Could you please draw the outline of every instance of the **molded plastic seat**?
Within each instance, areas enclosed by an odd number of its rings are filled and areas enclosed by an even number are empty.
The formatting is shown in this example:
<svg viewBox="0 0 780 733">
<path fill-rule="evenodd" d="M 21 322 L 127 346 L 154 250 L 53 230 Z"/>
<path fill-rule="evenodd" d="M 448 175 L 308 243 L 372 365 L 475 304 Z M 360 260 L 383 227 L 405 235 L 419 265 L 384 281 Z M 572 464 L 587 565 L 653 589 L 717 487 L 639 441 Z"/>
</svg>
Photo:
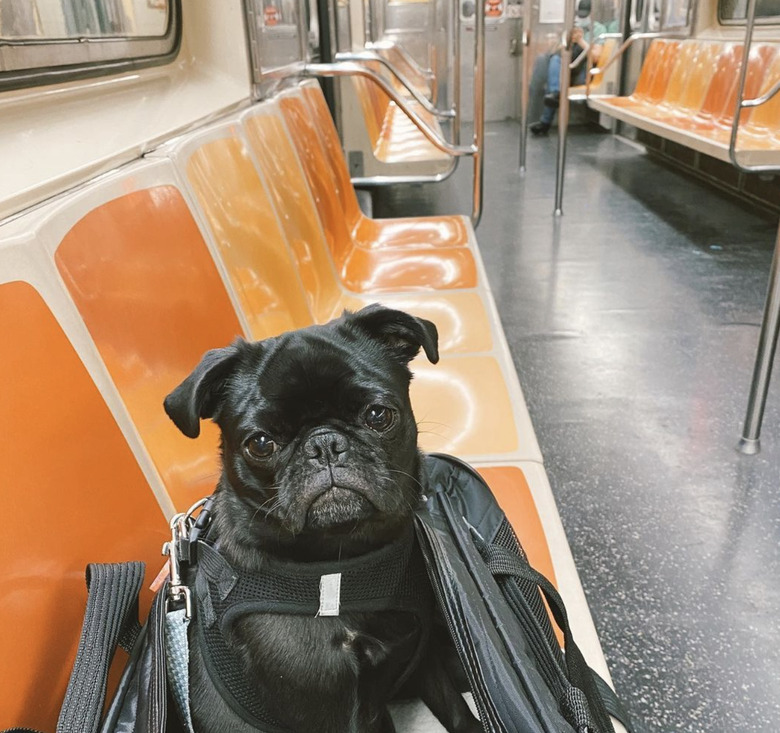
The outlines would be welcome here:
<svg viewBox="0 0 780 733">
<path fill-rule="evenodd" d="M 354 89 L 359 101 L 373 153 L 377 160 L 389 164 L 435 161 L 448 161 L 449 155 L 435 147 L 376 83 L 366 77 L 356 76 L 352 80 Z M 438 121 L 418 103 L 407 100 L 408 106 L 432 128 L 440 132 Z"/>
<path fill-rule="evenodd" d="M 176 506 L 185 507 L 213 490 L 217 477 L 217 429 L 208 420 L 202 424 L 203 435 L 195 442 L 186 438 L 174 427 L 161 408 L 164 397 L 192 370 L 206 350 L 226 345 L 243 332 L 218 270 L 180 192 L 171 185 L 155 185 L 117 197 L 94 208 L 70 230 L 56 250 L 56 263 L 79 311 Z M 531 427 L 519 437 L 514 411 L 525 417 L 521 404 L 516 406 L 499 363 L 492 356 L 444 357 L 438 365 L 419 368 L 415 381 L 414 408 L 433 428 L 421 442 L 427 450 L 446 450 L 465 457 L 496 455 L 535 459 L 539 452 Z M 260 338 L 274 334 L 260 331 L 251 335 Z M 262 260 L 255 273 L 261 278 Z"/>
<path fill-rule="evenodd" d="M 744 51 L 741 44 L 690 39 L 682 43 L 661 104 L 650 93 L 655 77 L 660 78 L 667 60 L 664 45 L 654 51 L 659 42 L 653 42 L 639 80 L 647 99 L 637 98 L 637 93 L 627 98 L 592 99 L 591 106 L 596 110 L 610 114 L 635 126 L 730 163 L 729 148 L 731 129 L 736 103 L 736 84 Z M 780 135 L 777 124 L 779 103 L 772 99 L 767 105 L 741 111 L 737 150 L 743 153 L 740 161 L 748 165 L 780 165 Z M 752 98 L 769 89 L 780 79 L 780 65 L 777 61 L 778 47 L 776 43 L 758 43 L 751 47 L 745 85 L 745 98 Z"/>
<path fill-rule="evenodd" d="M 780 95 L 776 95 L 766 103 L 752 109 L 749 114 L 747 121 L 743 121 L 738 139 L 738 146 L 749 149 L 765 147 L 770 139 L 774 147 L 780 147 Z M 780 50 L 768 58 L 768 50 L 764 56 L 765 64 L 765 74 L 759 83 L 750 85 L 746 83 L 745 98 L 753 98 L 767 93 L 780 78 Z M 747 111 L 743 111 L 743 120 L 746 116 Z"/>
<path fill-rule="evenodd" d="M 359 207 L 336 128 L 318 83 L 311 80 L 301 84 L 298 89 L 305 100 L 314 117 L 316 130 L 336 180 L 342 208 L 354 243 L 363 247 L 428 246 L 461 246 L 469 243 L 471 228 L 466 216 L 430 216 L 409 218 L 375 219 L 364 216 Z"/>
<path fill-rule="evenodd" d="M 634 92 L 627 97 L 616 97 L 604 100 L 600 100 L 602 104 L 609 106 L 624 107 L 640 109 L 647 109 L 661 101 L 665 95 L 680 49 L 681 41 L 657 39 L 651 43 L 644 61 Z"/>
<path fill-rule="evenodd" d="M 617 43 L 616 39 L 608 38 L 601 45 L 601 50 L 598 57 L 590 68 L 603 69 L 615 51 Z M 578 98 L 582 99 L 588 90 L 588 84 L 583 84 L 570 87 L 569 92 L 570 97 Z M 590 85 L 590 93 L 598 93 L 602 86 L 604 78 L 604 73 L 593 76 Z M 588 63 L 587 59 L 584 63 Z"/>
<path fill-rule="evenodd" d="M 28 282 L 16 281 L 0 284 L 0 331 L 4 335 L 0 365 L 0 411 L 5 427 L 0 448 L 0 475 L 6 516 L 0 546 L 3 562 L 0 571 L 0 678 L 4 686 L 0 699 L 0 728 L 20 726 L 42 730 L 54 730 L 78 643 L 86 596 L 84 570 L 89 562 L 146 561 L 153 575 L 161 564 L 160 547 L 166 538 L 167 521 L 117 424 L 83 364 L 39 293 Z M 151 598 L 145 591 L 142 598 L 145 612 Z M 120 653 L 117 660 L 123 663 L 126 655 Z"/>
<path fill-rule="evenodd" d="M 474 287 L 477 283 L 476 263 L 471 252 L 465 247 L 432 248 L 411 246 L 368 249 L 356 245 L 352 239 L 342 207 L 336 175 L 322 146 L 308 106 L 297 92 L 279 94 L 278 101 L 301 161 L 310 188 L 314 196 L 326 238 L 341 280 L 346 287 L 357 292 L 384 292 L 396 290 L 419 290 Z M 251 117 L 246 121 L 252 146 L 261 135 L 255 128 L 263 122 L 254 123 Z"/>
<path fill-rule="evenodd" d="M 196 442 L 182 435 L 162 409 L 163 398 L 187 376 L 207 350 L 227 345 L 243 332 L 212 259 L 195 222 L 180 192 L 169 184 L 131 192 L 95 207 L 70 229 L 55 252 L 56 265 L 178 510 L 185 509 L 198 499 L 211 493 L 218 477 L 218 429 L 208 421 L 203 423 L 201 437 Z"/>
<path fill-rule="evenodd" d="M 378 298 L 348 293 L 341 287 L 327 249 L 317 213 L 302 170 L 278 109 L 274 105 L 265 104 L 251 113 L 254 120 L 249 126 L 254 131 L 253 150 L 265 180 L 265 186 L 242 141 L 225 128 L 224 135 L 204 142 L 186 159 L 187 177 L 214 233 L 220 251 L 248 319 L 252 334 L 270 334 L 315 321 L 324 322 L 341 313 L 344 308 L 358 309 Z M 492 347 L 489 320 L 479 293 L 443 291 L 432 293 L 386 295 L 379 300 L 435 321 L 440 330 L 440 351 L 489 351 Z M 294 321 L 276 328 L 256 322 L 254 290 L 263 295 L 276 291 L 284 291 L 284 301 L 299 315 Z"/>
<path fill-rule="evenodd" d="M 416 64 L 410 62 L 397 44 L 384 42 L 377 44 L 371 44 L 370 49 L 386 60 L 408 80 L 414 86 L 415 90 L 427 98 L 432 99 L 435 92 L 435 77 L 429 79 Z M 387 74 L 392 80 L 393 86 L 398 93 L 408 95 L 408 90 L 391 74 Z"/>
</svg>

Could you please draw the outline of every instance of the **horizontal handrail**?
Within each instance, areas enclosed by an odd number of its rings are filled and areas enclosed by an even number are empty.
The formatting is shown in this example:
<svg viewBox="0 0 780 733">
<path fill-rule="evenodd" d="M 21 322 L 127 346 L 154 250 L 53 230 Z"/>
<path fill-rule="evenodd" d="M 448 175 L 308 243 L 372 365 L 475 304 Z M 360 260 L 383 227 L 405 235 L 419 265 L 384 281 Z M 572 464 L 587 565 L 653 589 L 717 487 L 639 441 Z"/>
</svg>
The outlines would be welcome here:
<svg viewBox="0 0 780 733">
<path fill-rule="evenodd" d="M 401 72 L 394 67 L 390 61 L 372 51 L 368 50 L 366 51 L 350 52 L 340 52 L 335 55 L 336 62 L 374 62 L 379 63 L 386 67 L 390 72 L 423 108 L 430 113 L 441 118 L 452 118 L 456 113 L 452 110 L 439 110 L 423 95 L 418 92 L 414 87 L 411 81 Z"/>
<path fill-rule="evenodd" d="M 404 113 L 428 140 L 438 149 L 454 157 L 476 155 L 479 151 L 476 145 L 465 146 L 453 145 L 440 137 L 414 110 L 410 109 L 407 103 L 383 77 L 359 62 L 341 62 L 328 64 L 320 63 L 309 63 L 305 64 L 303 73 L 307 75 L 332 77 L 345 76 L 362 76 L 377 84 Z"/>
<path fill-rule="evenodd" d="M 417 70 L 418 72 L 429 80 L 435 79 L 435 73 L 430 69 L 424 69 L 418 63 L 406 50 L 403 46 L 393 41 L 379 41 L 375 42 L 369 42 L 365 44 L 365 48 L 369 50 L 377 49 L 386 50 L 395 49 L 408 65 Z"/>
<path fill-rule="evenodd" d="M 780 90 L 780 82 L 779 80 L 772 88 L 760 96 L 752 99 L 742 100 L 741 106 L 744 108 L 751 108 L 760 106 L 766 103 L 776 95 Z"/>
<path fill-rule="evenodd" d="M 593 41 L 588 44 L 588 48 L 583 50 L 570 64 L 569 68 L 572 69 L 576 68 L 588 55 L 592 46 L 595 45 L 600 45 L 600 41 L 604 39 L 617 38 L 622 38 L 623 34 L 615 32 L 616 33 L 605 33 L 601 34 Z"/>
<path fill-rule="evenodd" d="M 594 76 L 605 73 L 608 68 L 635 42 L 638 40 L 646 40 L 659 38 L 676 39 L 685 39 L 690 37 L 690 33 L 667 33 L 660 30 L 655 32 L 640 32 L 631 34 L 617 50 L 605 65 L 591 70 L 591 75 Z"/>
</svg>

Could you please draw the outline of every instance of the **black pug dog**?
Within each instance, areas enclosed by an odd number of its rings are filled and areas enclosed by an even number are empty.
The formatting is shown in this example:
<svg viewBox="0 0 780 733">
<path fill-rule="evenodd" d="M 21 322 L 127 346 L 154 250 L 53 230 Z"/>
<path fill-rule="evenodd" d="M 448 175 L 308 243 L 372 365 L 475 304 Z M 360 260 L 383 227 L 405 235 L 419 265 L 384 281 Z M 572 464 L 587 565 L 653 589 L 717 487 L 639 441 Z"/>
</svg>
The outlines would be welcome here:
<svg viewBox="0 0 780 733">
<path fill-rule="evenodd" d="M 323 325 L 290 332 L 252 344 L 239 340 L 229 347 L 208 352 L 190 376 L 165 399 L 165 411 L 187 437 L 198 437 L 200 419 L 212 418 L 221 429 L 222 474 L 215 495 L 212 524 L 222 554 L 234 568 L 258 572 L 268 556 L 296 562 L 342 561 L 378 550 L 411 531 L 414 510 L 421 503 L 420 462 L 416 425 L 409 400 L 410 362 L 422 347 L 430 362 L 438 362 L 437 331 L 433 323 L 376 304 Z M 330 616 L 247 613 L 232 624 L 228 643 L 242 661 L 242 672 L 252 687 L 262 690 L 263 704 L 282 728 L 295 733 L 393 733 L 394 727 L 387 708 L 392 678 L 414 661 L 415 668 L 404 687 L 418 694 L 450 733 L 475 733 L 482 730 L 449 676 L 433 642 L 420 652 L 419 640 L 432 638 L 418 616 L 401 611 L 366 611 Z M 228 707 L 208 674 L 196 634 L 191 634 L 190 694 L 195 730 L 201 733 L 246 733 L 257 730 Z"/>
</svg>

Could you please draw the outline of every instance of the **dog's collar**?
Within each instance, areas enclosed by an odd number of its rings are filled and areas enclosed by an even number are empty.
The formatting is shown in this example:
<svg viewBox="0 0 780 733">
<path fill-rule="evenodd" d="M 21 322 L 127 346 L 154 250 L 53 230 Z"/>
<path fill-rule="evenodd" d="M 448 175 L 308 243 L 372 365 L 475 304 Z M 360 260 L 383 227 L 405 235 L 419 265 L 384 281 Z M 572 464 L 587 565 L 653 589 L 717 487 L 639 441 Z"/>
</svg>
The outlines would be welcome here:
<svg viewBox="0 0 780 733">
<path fill-rule="evenodd" d="M 421 630 L 426 628 L 432 605 L 432 594 L 422 556 L 416 544 L 414 529 L 411 525 L 399 539 L 375 551 L 343 561 L 309 563 L 288 561 L 264 555 L 261 572 L 246 572 L 235 569 L 211 542 L 199 541 L 195 574 L 196 617 L 195 625 L 207 670 L 216 688 L 234 712 L 251 725 L 270 733 L 282 733 L 286 730 L 264 707 L 256 682 L 250 683 L 244 667 L 227 643 L 227 636 L 237 619 L 251 613 L 289 614 L 311 616 L 332 616 L 350 612 L 405 611 L 418 616 Z M 416 665 L 426 640 L 422 632 L 410 665 L 397 680 L 392 692 L 397 691 Z"/>
</svg>

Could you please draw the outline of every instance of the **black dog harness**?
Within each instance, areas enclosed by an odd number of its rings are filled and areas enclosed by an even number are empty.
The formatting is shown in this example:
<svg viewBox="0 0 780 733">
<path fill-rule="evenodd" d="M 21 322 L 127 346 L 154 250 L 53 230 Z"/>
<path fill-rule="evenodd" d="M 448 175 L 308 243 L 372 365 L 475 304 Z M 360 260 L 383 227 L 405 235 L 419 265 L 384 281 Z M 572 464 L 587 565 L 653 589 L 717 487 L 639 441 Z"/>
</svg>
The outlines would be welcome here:
<svg viewBox="0 0 780 733">
<path fill-rule="evenodd" d="M 214 685 L 230 708 L 247 723 L 267 733 L 286 733 L 286 729 L 268 711 L 263 703 L 263 692 L 255 681 L 249 681 L 245 666 L 229 646 L 231 626 L 244 615 L 257 613 L 332 616 L 352 612 L 403 611 L 413 613 L 420 623 L 421 632 L 413 656 L 389 693 L 394 694 L 416 667 L 427 638 L 424 632 L 433 607 L 433 597 L 424 562 L 416 540 L 413 528 L 409 528 L 400 539 L 375 551 L 344 561 L 306 563 L 281 560 L 269 555 L 264 556 L 262 572 L 247 572 L 235 570 L 209 541 L 199 540 L 194 583 L 197 613 L 194 621 L 207 670 Z"/>
</svg>

